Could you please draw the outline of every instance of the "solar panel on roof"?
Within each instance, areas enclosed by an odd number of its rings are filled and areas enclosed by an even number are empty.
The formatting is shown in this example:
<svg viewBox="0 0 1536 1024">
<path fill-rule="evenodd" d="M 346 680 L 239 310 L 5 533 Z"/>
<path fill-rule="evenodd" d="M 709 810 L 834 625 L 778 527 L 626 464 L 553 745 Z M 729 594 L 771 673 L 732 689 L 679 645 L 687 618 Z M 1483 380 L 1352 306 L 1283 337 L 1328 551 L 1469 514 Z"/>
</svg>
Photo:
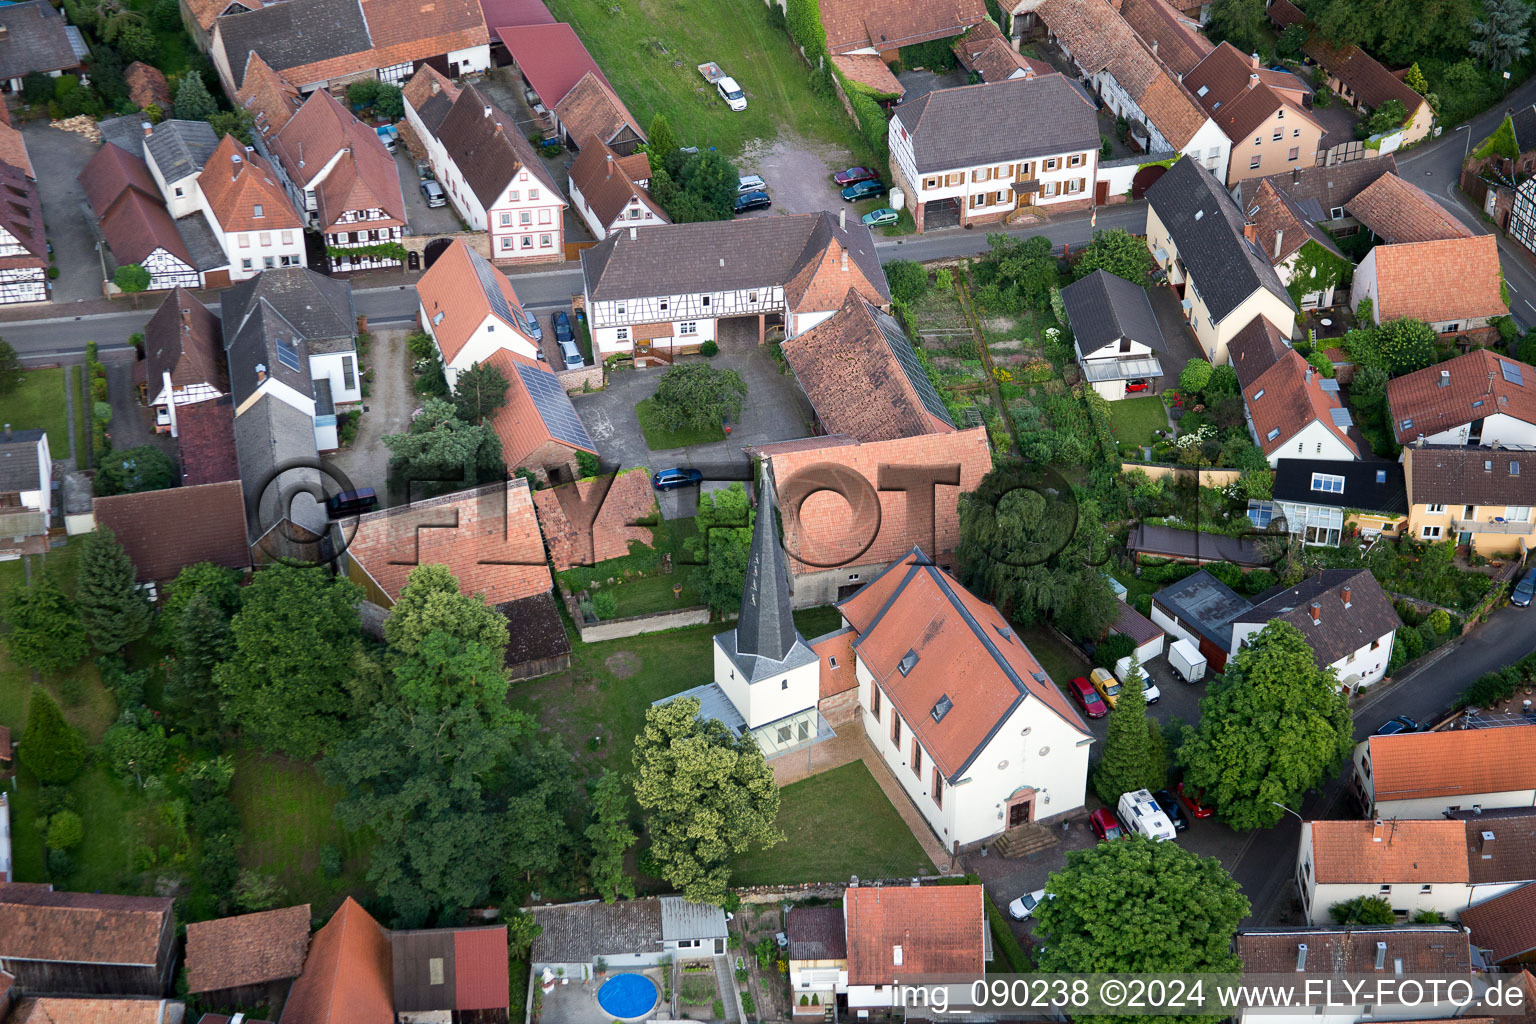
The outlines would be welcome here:
<svg viewBox="0 0 1536 1024">
<path fill-rule="evenodd" d="M 516 317 L 500 287 L 497 279 L 498 273 L 483 256 L 473 250 L 467 250 L 473 267 L 492 311 L 503 320 L 510 323 L 521 323 L 520 319 Z"/>
<path fill-rule="evenodd" d="M 280 337 L 276 338 L 276 348 L 279 361 L 293 371 L 300 371 L 300 362 L 297 350 L 290 339 Z"/>
<path fill-rule="evenodd" d="M 1348 410 L 1343 408 L 1333 408 L 1330 412 L 1334 425 L 1342 429 L 1347 428 L 1353 425 L 1353 421 Z"/>
<path fill-rule="evenodd" d="M 1332 378 L 1325 378 L 1320 381 L 1320 387 L 1323 392 L 1339 392 L 1339 384 L 1337 380 Z"/>
<path fill-rule="evenodd" d="M 941 399 L 918 360 L 911 344 L 897 322 L 887 314 L 877 312 L 875 318 L 878 327 L 927 411 L 944 422 L 953 425 Z"/>
<path fill-rule="evenodd" d="M 577 416 L 569 397 L 553 373 L 521 363 L 516 363 L 517 372 L 552 437 L 573 446 L 596 451 L 595 446 L 586 429 Z"/>
<path fill-rule="evenodd" d="M 1523 386 L 1523 370 L 1521 364 L 1502 360 L 1500 360 L 1501 369 L 1504 379 L 1508 382 L 1519 386 Z"/>
</svg>

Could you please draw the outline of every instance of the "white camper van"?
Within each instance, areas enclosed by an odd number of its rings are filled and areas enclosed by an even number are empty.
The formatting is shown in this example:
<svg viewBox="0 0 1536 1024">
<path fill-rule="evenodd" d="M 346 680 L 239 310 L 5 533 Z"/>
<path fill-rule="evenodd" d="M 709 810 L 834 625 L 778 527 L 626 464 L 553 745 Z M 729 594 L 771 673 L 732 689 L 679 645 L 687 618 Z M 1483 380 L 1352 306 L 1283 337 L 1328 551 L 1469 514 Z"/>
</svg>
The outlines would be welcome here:
<svg viewBox="0 0 1536 1024">
<path fill-rule="evenodd" d="M 1118 816 L 1126 826 L 1149 838 L 1156 840 L 1173 840 L 1176 836 L 1175 828 L 1146 788 L 1121 794 L 1118 806 Z"/>
</svg>

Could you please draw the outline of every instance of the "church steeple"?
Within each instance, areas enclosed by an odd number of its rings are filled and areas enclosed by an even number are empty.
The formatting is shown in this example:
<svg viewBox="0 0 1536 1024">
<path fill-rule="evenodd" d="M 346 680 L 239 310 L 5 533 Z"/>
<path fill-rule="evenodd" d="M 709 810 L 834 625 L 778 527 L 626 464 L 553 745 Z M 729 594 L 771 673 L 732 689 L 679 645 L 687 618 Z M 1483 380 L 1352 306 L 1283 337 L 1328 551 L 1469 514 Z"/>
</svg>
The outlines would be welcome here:
<svg viewBox="0 0 1536 1024">
<path fill-rule="evenodd" d="M 736 633 L 737 653 L 744 655 L 752 655 L 776 662 L 784 661 L 799 639 L 792 615 L 787 560 L 779 541 L 776 515 L 770 487 L 761 487 Z"/>
</svg>

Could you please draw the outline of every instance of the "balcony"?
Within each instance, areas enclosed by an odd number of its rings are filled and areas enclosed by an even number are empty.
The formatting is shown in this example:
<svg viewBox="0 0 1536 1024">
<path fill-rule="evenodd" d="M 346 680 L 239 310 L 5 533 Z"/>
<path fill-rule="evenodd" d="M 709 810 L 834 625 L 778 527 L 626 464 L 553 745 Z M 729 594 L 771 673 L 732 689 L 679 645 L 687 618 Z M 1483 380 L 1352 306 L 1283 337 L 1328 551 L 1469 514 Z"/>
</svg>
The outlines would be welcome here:
<svg viewBox="0 0 1536 1024">
<path fill-rule="evenodd" d="M 1484 521 L 1470 520 L 1452 520 L 1451 528 L 1454 533 L 1469 532 L 1475 535 L 1486 534 L 1528 535 L 1536 531 L 1536 526 L 1529 522 L 1512 522 L 1498 519 Z"/>
</svg>

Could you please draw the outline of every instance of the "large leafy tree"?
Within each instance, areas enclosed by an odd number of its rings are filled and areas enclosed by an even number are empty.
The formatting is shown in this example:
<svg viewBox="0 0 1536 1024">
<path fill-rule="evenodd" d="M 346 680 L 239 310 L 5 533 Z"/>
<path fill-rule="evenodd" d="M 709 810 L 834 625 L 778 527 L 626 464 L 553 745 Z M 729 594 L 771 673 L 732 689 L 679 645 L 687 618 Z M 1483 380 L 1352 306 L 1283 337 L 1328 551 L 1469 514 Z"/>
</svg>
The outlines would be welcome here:
<svg viewBox="0 0 1536 1024">
<path fill-rule="evenodd" d="M 1273 622 L 1248 638 L 1248 645 L 1229 661 L 1223 681 L 1214 684 L 1201 702 L 1199 728 L 1187 729 L 1179 754 L 1187 782 L 1204 792 L 1222 819 L 1240 831 L 1273 826 L 1285 812 L 1280 805 L 1294 806 L 1309 789 L 1334 775 L 1353 747 L 1353 720 L 1332 668 L 1319 668 L 1302 633 L 1286 622 Z"/>
<path fill-rule="evenodd" d="M 460 373 L 454 387 L 453 402 L 458 418 L 466 423 L 478 425 L 505 405 L 508 382 L 506 376 L 498 369 L 488 363 L 476 362 Z"/>
<path fill-rule="evenodd" d="M 87 750 L 83 737 L 67 723 L 54 699 L 40 687 L 34 687 L 29 700 L 26 723 L 22 733 L 18 755 L 22 763 L 44 784 L 61 785 L 69 783 L 79 775 L 84 766 Z"/>
<path fill-rule="evenodd" d="M 1213 40 L 1229 42 L 1244 52 L 1256 52 L 1266 49 L 1270 33 L 1264 0 L 1214 0 L 1211 7 L 1210 24 L 1210 33 Z"/>
<path fill-rule="evenodd" d="M 650 852 L 661 867 L 662 875 L 690 901 L 722 904 L 727 896 L 730 876 L 729 859 L 753 845 L 769 848 L 784 838 L 775 825 L 780 791 L 758 745 L 749 735 L 736 737 L 717 719 L 699 719 L 700 701 L 690 696 L 647 708 L 644 730 L 635 740 L 635 799 L 644 813 L 651 842 Z"/>
<path fill-rule="evenodd" d="M 1378 346 L 1390 374 L 1397 376 L 1432 365 L 1436 360 L 1436 346 L 1437 337 L 1432 327 L 1422 321 L 1409 318 L 1399 318 L 1382 323 L 1375 331 Z"/>
<path fill-rule="evenodd" d="M 1163 787 L 1166 780 L 1166 767 L 1160 730 L 1148 717 L 1144 690 L 1140 682 L 1140 665 L 1132 655 L 1133 671 L 1127 674 L 1128 682 L 1122 687 L 1109 720 L 1102 758 L 1094 772 L 1092 780 L 1095 791 L 1106 804 L 1114 806 L 1123 793 L 1144 788 L 1155 790 Z"/>
<path fill-rule="evenodd" d="M 1529 53 L 1531 7 L 1523 0 L 1483 0 L 1481 16 L 1472 23 L 1472 38 L 1468 46 L 1468 52 L 1494 72 L 1502 72 Z"/>
<path fill-rule="evenodd" d="M 717 368 L 706 362 L 692 362 L 672 367 L 662 375 L 653 399 L 657 410 L 668 424 L 698 428 L 717 427 L 724 421 L 738 416 L 749 387 L 738 371 Z"/>
<path fill-rule="evenodd" d="M 174 461 L 161 450 L 153 446 L 145 445 L 119 451 L 111 451 L 101 456 L 95 481 L 95 493 L 104 496 L 164 489 L 175 486 L 180 479 Z"/>
<path fill-rule="evenodd" d="M 15 588 L 4 608 L 9 627 L 4 639 L 12 658 L 21 665 L 45 673 L 54 673 L 78 664 L 88 653 L 88 645 L 75 603 L 59 589 L 51 574 L 43 573 L 38 581 L 29 588 Z"/>
<path fill-rule="evenodd" d="M 499 438 L 489 427 L 464 422 L 450 402 L 436 398 L 427 398 L 405 434 L 387 435 L 381 439 L 391 453 L 390 472 L 407 483 L 420 482 L 410 493 L 413 498 L 429 492 L 451 490 L 497 479 L 505 472 Z"/>
<path fill-rule="evenodd" d="M 1173 842 L 1157 842 L 1137 835 L 1068 853 L 1066 867 L 1050 876 L 1045 888 L 1052 895 L 1034 910 L 1036 936 L 1043 944 L 1036 949 L 1036 968 L 1042 972 L 1110 972 L 1215 973 L 1240 971 L 1240 961 L 1230 948 L 1238 924 L 1249 911 L 1249 903 L 1216 857 L 1200 857 Z M 1082 1018 L 1105 1024 L 1143 1019 L 1134 1017 Z M 1169 1017 L 1173 1022 L 1190 1022 L 1205 1018 Z"/>
<path fill-rule="evenodd" d="M 407 582 L 384 624 L 385 637 L 392 646 L 406 654 L 415 654 L 423 640 L 432 632 L 443 632 L 462 641 L 476 641 L 502 656 L 509 641 L 507 620 L 478 597 L 462 595 L 457 581 L 446 566 L 429 564 L 415 566 L 409 574 Z"/>
<path fill-rule="evenodd" d="M 278 564 L 262 569 L 245 590 L 240 612 L 234 617 L 231 630 L 231 657 L 215 669 L 214 676 L 228 718 L 264 748 L 310 759 L 342 733 L 341 725 L 353 705 L 350 686 L 357 674 L 360 651 L 359 588 L 353 583 L 313 569 Z"/>
<path fill-rule="evenodd" d="M 210 591 L 198 591 L 176 618 L 171 640 L 174 657 L 167 665 L 164 694 L 167 709 L 178 726 L 200 741 L 207 741 L 222 732 L 225 726 L 219 691 L 214 681 L 214 674 L 219 665 L 229 658 L 231 650 L 231 620 L 228 612 L 219 607 Z"/>
<path fill-rule="evenodd" d="M 1150 274 L 1157 267 L 1144 241 L 1123 230 L 1115 229 L 1100 229 L 1095 231 L 1092 241 L 1084 250 L 1075 267 L 1075 275 L 1079 279 L 1101 269 L 1111 274 L 1145 287 L 1150 283 Z M 1260 19 L 1264 18 L 1262 2 L 1254 0 L 1259 6 Z"/>
<path fill-rule="evenodd" d="M 638 838 L 629 825 L 629 792 L 623 776 L 615 772 L 605 772 L 599 779 L 593 791 L 591 806 L 591 822 L 584 832 L 593 852 L 589 870 L 592 886 L 607 903 L 620 897 L 635 898 L 635 881 L 624 872 L 624 858 Z"/>
<path fill-rule="evenodd" d="M 108 526 L 99 525 L 85 540 L 76 596 L 81 619 L 93 643 L 101 651 L 114 652 L 147 634 L 152 624 L 152 609 L 143 591 L 138 586 L 135 566 Z"/>
<path fill-rule="evenodd" d="M 696 519 L 699 533 L 685 542 L 686 549 L 693 560 L 699 563 L 692 571 L 692 583 L 703 601 L 715 612 L 725 615 L 739 607 L 745 579 L 755 513 L 745 491 L 738 482 L 725 489 L 700 495 Z"/>
<path fill-rule="evenodd" d="M 965 586 L 999 603 L 1014 620 L 1027 624 L 1049 619 L 1072 637 L 1100 637 L 1117 614 L 1117 601 L 1098 564 L 1106 557 L 1107 543 L 1097 502 L 1070 499 L 1070 485 L 1036 467 L 1013 463 L 991 471 L 974 493 L 960 496 L 960 539 L 956 552 Z"/>
</svg>

